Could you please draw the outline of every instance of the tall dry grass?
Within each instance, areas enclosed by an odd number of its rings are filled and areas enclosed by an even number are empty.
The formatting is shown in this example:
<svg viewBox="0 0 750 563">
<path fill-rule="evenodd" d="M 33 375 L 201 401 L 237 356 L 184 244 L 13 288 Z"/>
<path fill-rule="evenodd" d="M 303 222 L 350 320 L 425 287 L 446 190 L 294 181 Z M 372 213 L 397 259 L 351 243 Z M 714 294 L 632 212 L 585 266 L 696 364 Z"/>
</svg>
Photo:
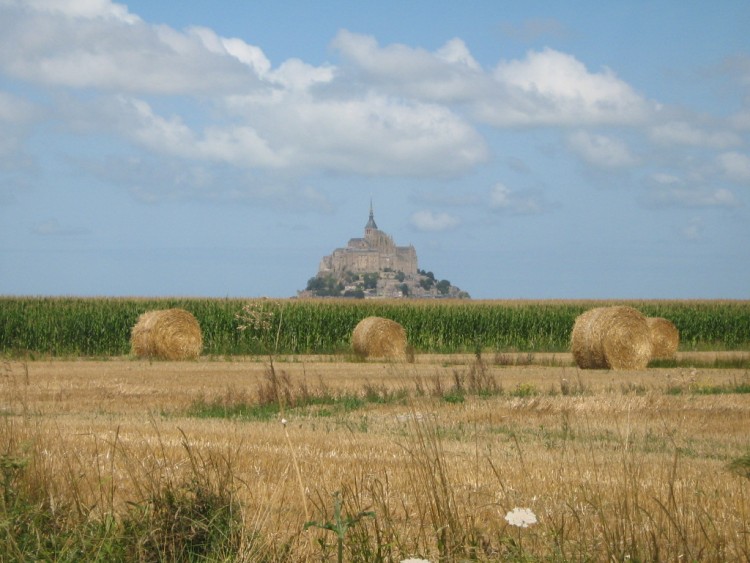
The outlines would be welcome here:
<svg viewBox="0 0 750 563">
<path fill-rule="evenodd" d="M 242 413 L 232 407 L 258 404 L 268 394 L 267 365 L 256 362 L 199 362 L 186 365 L 139 362 L 40 362 L 4 364 L 0 392 L 4 413 L 0 426 L 0 455 L 3 461 L 2 531 L 18 523 L 20 501 L 65 537 L 48 549 L 77 545 L 88 554 L 167 560 L 203 553 L 208 560 L 269 561 L 335 560 L 338 544 L 330 530 L 308 526 L 294 465 L 296 458 L 312 521 L 334 522 L 337 497 L 342 520 L 369 512 L 345 530 L 343 552 L 347 561 L 399 561 L 409 556 L 447 562 L 473 558 L 480 561 L 677 560 L 726 561 L 750 558 L 750 481 L 727 466 L 747 453 L 750 406 L 740 384 L 749 378 L 744 370 L 694 370 L 679 368 L 612 374 L 559 367 L 477 365 L 476 358 L 465 364 L 423 363 L 400 365 L 369 363 L 300 362 L 275 364 L 287 403 L 285 428 L 278 419 L 212 414 L 200 419 L 193 408 L 197 403 L 223 405 L 225 413 Z M 531 509 L 539 522 L 527 528 L 515 528 L 503 517 L 516 506 Z M 8 545 L 3 560 L 22 560 L 24 551 Z M 711 395 L 696 392 L 708 388 L 730 391 Z M 353 395 L 361 402 L 344 402 Z"/>
</svg>

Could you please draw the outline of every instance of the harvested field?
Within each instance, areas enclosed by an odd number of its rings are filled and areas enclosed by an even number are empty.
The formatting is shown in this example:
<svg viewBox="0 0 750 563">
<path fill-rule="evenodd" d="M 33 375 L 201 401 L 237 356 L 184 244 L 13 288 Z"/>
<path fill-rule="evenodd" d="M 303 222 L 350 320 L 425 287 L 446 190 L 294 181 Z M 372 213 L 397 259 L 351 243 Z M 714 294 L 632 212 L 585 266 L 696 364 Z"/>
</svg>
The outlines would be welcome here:
<svg viewBox="0 0 750 563">
<path fill-rule="evenodd" d="M 333 493 L 339 493 L 346 513 L 373 512 L 350 529 L 345 552 L 352 558 L 380 549 L 386 561 L 415 556 L 453 561 L 472 553 L 479 560 L 521 560 L 523 554 L 542 558 L 556 552 L 569 560 L 646 559 L 661 559 L 746 560 L 750 554 L 750 480 L 726 470 L 727 463 L 746 454 L 750 422 L 750 376 L 746 369 L 707 369 L 687 366 L 616 372 L 576 369 L 570 354 L 526 355 L 477 358 L 471 355 L 418 355 L 412 364 L 348 360 L 334 356 L 280 356 L 274 364 L 276 390 L 288 391 L 283 411 L 233 411 L 237 405 L 255 406 L 268 401 L 272 373 L 267 362 L 251 358 L 176 362 L 123 359 L 4 362 L 0 390 L 3 418 L 0 445 L 6 454 L 34 456 L 35 478 L 46 474 L 62 505 L 69 495 L 85 505 L 118 513 L 153 484 L 189 478 L 197 463 L 208 475 L 230 471 L 248 533 L 241 561 L 320 560 L 323 545 L 335 546 L 334 538 L 319 528 L 304 529 L 305 521 L 332 519 Z M 503 516 L 516 506 L 531 508 L 539 523 L 523 531 L 510 527 Z M 707 363 L 717 357 L 691 356 Z M 68 477 L 77 474 L 75 491 Z"/>
</svg>

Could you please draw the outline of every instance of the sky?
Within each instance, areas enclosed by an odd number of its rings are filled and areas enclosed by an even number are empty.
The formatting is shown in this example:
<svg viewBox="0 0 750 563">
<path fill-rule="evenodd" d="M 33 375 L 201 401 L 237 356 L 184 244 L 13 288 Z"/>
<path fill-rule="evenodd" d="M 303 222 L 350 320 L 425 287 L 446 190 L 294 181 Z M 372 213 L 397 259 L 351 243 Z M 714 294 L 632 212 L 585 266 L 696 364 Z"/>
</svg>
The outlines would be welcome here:
<svg viewBox="0 0 750 563">
<path fill-rule="evenodd" d="M 750 1 L 470 1 L 438 0 L 206 1 L 0 0 L 0 295 L 292 297 L 317 273 L 320 259 L 363 233 L 372 201 L 376 223 L 401 246 L 414 244 L 420 267 L 482 299 L 750 299 Z"/>
</svg>

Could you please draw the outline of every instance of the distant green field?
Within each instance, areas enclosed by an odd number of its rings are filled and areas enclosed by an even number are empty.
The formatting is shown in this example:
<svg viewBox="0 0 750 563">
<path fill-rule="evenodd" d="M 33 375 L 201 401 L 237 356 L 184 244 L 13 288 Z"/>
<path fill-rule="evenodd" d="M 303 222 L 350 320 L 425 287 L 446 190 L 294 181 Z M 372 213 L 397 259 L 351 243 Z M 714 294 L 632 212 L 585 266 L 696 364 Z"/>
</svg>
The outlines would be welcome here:
<svg viewBox="0 0 750 563">
<path fill-rule="evenodd" d="M 664 317 L 673 322 L 681 333 L 680 350 L 750 350 L 750 301 L 554 301 L 342 300 L 334 299 L 306 300 L 288 299 L 274 300 L 183 298 L 140 299 L 136 298 L 0 297 L 0 350 L 4 355 L 95 356 L 121 356 L 130 353 L 130 331 L 140 314 L 148 310 L 181 307 L 193 313 L 201 325 L 204 339 L 204 355 L 247 355 L 261 352 L 260 335 L 251 331 L 239 331 L 236 316 L 248 302 L 273 313 L 272 332 L 277 354 L 325 354 L 347 352 L 352 330 L 363 317 L 374 315 L 390 318 L 404 325 L 411 345 L 419 353 L 505 352 L 556 352 L 568 350 L 571 330 L 576 316 L 589 308 L 602 305 L 625 304 L 635 307 L 647 316 Z"/>
</svg>

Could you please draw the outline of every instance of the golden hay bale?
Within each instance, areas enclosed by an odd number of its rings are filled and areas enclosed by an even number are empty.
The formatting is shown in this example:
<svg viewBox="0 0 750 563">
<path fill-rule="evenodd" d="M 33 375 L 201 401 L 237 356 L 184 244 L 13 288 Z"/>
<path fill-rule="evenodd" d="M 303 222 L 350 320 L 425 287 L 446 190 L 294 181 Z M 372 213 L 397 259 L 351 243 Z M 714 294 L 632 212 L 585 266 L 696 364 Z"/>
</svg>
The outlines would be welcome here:
<svg viewBox="0 0 750 563">
<path fill-rule="evenodd" d="M 670 321 L 664 318 L 658 317 L 648 317 L 647 322 L 651 334 L 652 348 L 652 359 L 671 359 L 675 358 L 679 344 L 679 332 L 675 325 Z"/>
<path fill-rule="evenodd" d="M 571 348 L 577 365 L 583 369 L 608 369 L 621 370 L 645 368 L 651 358 L 651 339 L 646 317 L 631 307 L 616 306 L 595 308 L 585 312 L 576 318 L 571 337 Z"/>
<path fill-rule="evenodd" d="M 366 317 L 359 322 L 352 333 L 352 346 L 356 355 L 363 357 L 387 358 L 402 360 L 407 359 L 407 337 L 404 328 L 398 323 L 389 319 L 378 317 Z"/>
<path fill-rule="evenodd" d="M 200 325 L 192 314 L 182 309 L 175 308 L 171 309 L 147 311 L 140 316 L 131 331 L 131 352 L 138 357 L 157 358 L 171 360 L 193 359 L 201 354 L 203 342 Z"/>
<path fill-rule="evenodd" d="M 591 309 L 583 313 L 576 318 L 572 331 L 571 338 L 571 350 L 577 365 L 583 369 L 594 369 L 606 367 L 602 346 L 593 346 L 591 343 L 592 339 L 593 329 L 602 313 L 605 311 L 605 307 L 600 307 Z"/>
</svg>

